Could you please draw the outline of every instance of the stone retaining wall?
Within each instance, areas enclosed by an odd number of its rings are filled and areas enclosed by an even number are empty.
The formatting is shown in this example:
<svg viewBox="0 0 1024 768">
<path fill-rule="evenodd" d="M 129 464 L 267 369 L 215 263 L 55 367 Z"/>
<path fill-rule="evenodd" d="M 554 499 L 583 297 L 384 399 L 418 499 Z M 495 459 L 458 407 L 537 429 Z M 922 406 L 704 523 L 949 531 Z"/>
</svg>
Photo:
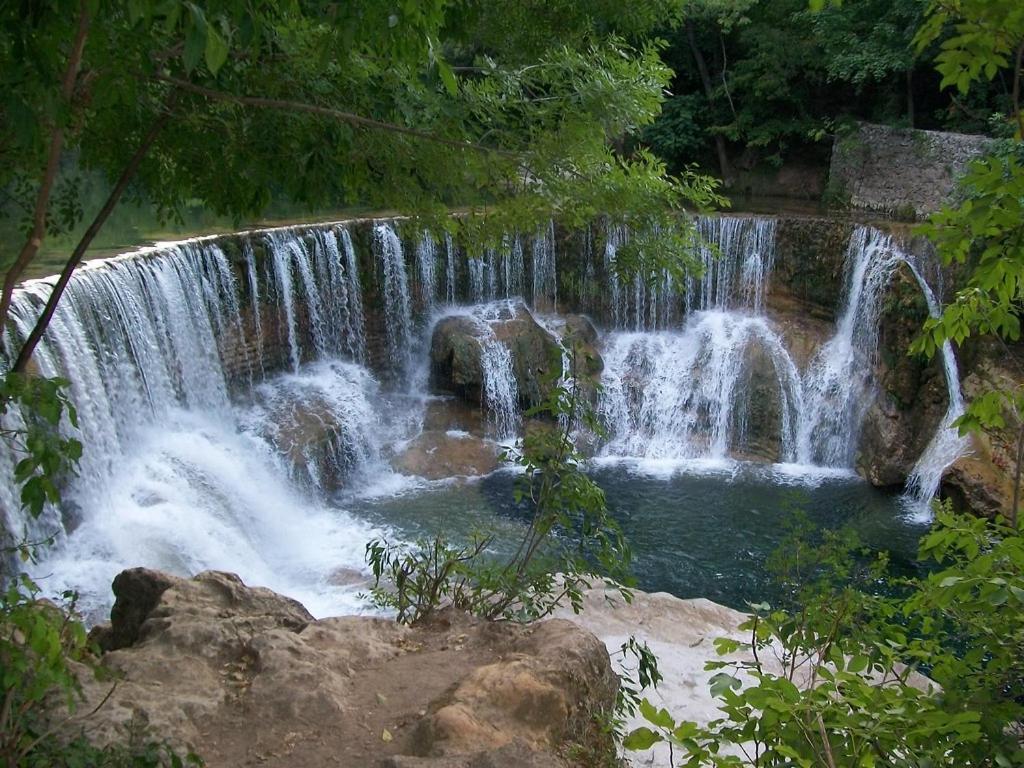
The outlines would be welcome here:
<svg viewBox="0 0 1024 768">
<path fill-rule="evenodd" d="M 971 161 L 993 148 L 993 141 L 983 136 L 906 129 L 863 123 L 854 132 L 836 137 L 833 147 L 828 193 L 835 200 L 846 202 L 854 208 L 874 211 L 909 219 L 921 218 L 937 210 L 953 196 L 957 179 L 964 173 Z"/>
</svg>

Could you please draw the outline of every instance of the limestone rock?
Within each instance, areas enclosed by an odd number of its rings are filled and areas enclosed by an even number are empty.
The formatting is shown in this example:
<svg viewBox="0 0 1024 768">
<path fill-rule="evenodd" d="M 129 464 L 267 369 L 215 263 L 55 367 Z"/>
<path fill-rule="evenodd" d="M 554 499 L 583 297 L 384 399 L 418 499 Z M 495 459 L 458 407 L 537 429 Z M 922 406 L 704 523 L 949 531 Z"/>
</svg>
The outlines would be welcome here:
<svg viewBox="0 0 1024 768">
<path fill-rule="evenodd" d="M 197 752 L 211 765 L 250 766 L 396 766 L 442 768 L 484 768 L 502 766 L 556 768 L 568 743 L 584 731 L 593 713 L 605 711 L 613 704 L 617 682 L 601 642 L 568 621 L 532 626 L 484 622 L 448 609 L 412 629 L 381 618 L 345 617 L 314 620 L 299 603 L 265 589 L 248 587 L 235 575 L 209 571 L 189 580 L 138 568 L 118 577 L 118 606 L 110 632 L 127 644 L 102 656 L 102 665 L 121 677 L 115 689 L 82 671 L 86 712 L 110 694 L 108 702 L 89 720 L 87 735 L 99 744 L 127 738 L 128 728 L 149 727 L 151 736 Z"/>
<path fill-rule="evenodd" d="M 458 430 L 439 431 L 425 431 L 411 441 L 407 447 L 391 461 L 396 471 L 433 480 L 457 476 L 477 476 L 490 473 L 499 467 L 498 446 L 494 443 Z"/>
</svg>

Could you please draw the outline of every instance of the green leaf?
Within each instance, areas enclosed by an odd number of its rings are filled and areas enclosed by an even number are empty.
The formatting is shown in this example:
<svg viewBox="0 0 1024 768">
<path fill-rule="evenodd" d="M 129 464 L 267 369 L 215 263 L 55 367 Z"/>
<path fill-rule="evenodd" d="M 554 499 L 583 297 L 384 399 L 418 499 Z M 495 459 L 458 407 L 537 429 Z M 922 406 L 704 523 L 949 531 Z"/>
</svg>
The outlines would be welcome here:
<svg viewBox="0 0 1024 768">
<path fill-rule="evenodd" d="M 205 59 L 207 67 L 212 74 L 216 75 L 226 61 L 229 51 L 229 47 L 225 40 L 212 27 L 208 27 L 207 31 L 205 49 Z"/>
<path fill-rule="evenodd" d="M 675 727 L 675 721 L 666 709 L 658 709 L 645 698 L 640 703 L 639 708 L 640 714 L 650 723 L 660 728 L 670 730 Z"/>
<path fill-rule="evenodd" d="M 641 751 L 649 749 L 655 744 L 663 741 L 663 737 L 659 734 L 646 727 L 639 727 L 628 734 L 623 741 L 623 748 L 628 751 Z"/>
</svg>

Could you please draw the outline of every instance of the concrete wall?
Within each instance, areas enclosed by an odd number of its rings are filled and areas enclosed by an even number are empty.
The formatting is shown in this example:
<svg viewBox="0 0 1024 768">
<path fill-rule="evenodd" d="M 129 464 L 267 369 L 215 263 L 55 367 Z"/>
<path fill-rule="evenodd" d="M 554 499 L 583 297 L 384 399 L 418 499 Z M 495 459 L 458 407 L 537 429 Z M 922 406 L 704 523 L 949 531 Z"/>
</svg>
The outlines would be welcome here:
<svg viewBox="0 0 1024 768">
<path fill-rule="evenodd" d="M 981 136 L 905 129 L 862 123 L 854 133 L 836 137 L 833 147 L 829 183 L 829 194 L 833 202 L 841 201 L 855 208 L 879 212 L 909 219 L 925 217 L 953 198 L 957 179 L 964 173 L 970 161 L 987 152 L 993 145 L 992 140 Z"/>
</svg>

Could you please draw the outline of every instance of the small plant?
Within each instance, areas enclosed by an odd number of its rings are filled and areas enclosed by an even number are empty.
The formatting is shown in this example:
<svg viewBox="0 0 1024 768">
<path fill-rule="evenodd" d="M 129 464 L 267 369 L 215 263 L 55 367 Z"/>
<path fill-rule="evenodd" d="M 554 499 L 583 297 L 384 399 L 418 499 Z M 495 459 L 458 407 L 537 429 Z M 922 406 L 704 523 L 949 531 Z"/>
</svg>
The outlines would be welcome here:
<svg viewBox="0 0 1024 768">
<path fill-rule="evenodd" d="M 453 605 L 488 619 L 500 618 L 527 621 L 549 615 L 566 599 L 577 613 L 582 607 L 583 592 L 596 577 L 612 584 L 628 599 L 630 551 L 617 524 L 608 513 L 604 493 L 584 472 L 584 459 L 575 446 L 574 437 L 581 428 L 600 434 L 602 428 L 585 393 L 593 393 L 598 385 L 585 375 L 586 365 L 577 365 L 580 349 L 571 343 L 569 353 L 572 376 L 561 376 L 562 365 L 552 366 L 548 398 L 526 415 L 546 419 L 504 455 L 524 470 L 515 492 L 517 501 L 529 509 L 529 522 L 514 555 L 503 561 L 487 554 L 490 536 L 476 536 L 467 546 L 454 546 L 441 535 L 410 548 L 375 539 L 367 545 L 366 555 L 375 579 L 371 595 L 378 606 L 396 610 L 400 622 L 413 623 L 428 616 L 440 605 Z"/>
</svg>

